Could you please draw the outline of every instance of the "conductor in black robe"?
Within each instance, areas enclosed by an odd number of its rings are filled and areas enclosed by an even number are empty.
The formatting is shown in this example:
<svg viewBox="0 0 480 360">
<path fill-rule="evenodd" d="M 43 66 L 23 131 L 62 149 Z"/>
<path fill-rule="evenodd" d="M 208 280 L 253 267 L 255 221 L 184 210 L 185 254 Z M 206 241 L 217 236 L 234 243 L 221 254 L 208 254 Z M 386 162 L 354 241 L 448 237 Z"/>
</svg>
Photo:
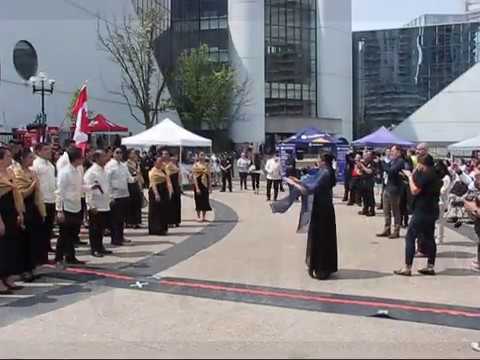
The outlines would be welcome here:
<svg viewBox="0 0 480 360">
<path fill-rule="evenodd" d="M 309 212 L 311 213 L 310 221 L 308 225 L 308 239 L 306 253 L 306 261 L 309 275 L 313 278 L 321 280 L 325 280 L 338 271 L 337 239 L 335 210 L 333 203 L 333 188 L 336 184 L 336 180 L 335 173 L 332 167 L 333 156 L 329 154 L 324 154 L 320 156 L 319 165 L 319 170 L 315 177 L 303 182 L 297 179 L 291 178 L 287 181 L 296 187 L 302 192 L 303 198 L 302 211 Z M 308 196 L 313 196 L 313 201 L 308 200 Z"/>
</svg>

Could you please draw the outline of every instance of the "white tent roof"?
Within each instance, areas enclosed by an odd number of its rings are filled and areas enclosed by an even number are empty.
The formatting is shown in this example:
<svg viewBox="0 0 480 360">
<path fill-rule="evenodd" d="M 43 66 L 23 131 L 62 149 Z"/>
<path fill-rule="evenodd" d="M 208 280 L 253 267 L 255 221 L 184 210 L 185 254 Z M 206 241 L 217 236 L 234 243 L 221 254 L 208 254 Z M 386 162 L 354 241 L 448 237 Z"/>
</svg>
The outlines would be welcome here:
<svg viewBox="0 0 480 360">
<path fill-rule="evenodd" d="M 174 146 L 210 147 L 212 146 L 212 142 L 210 139 L 204 138 L 193 133 L 176 124 L 168 118 L 165 119 L 157 125 L 139 134 L 122 139 L 122 144 L 129 146 L 149 146 L 153 145 Z"/>
<path fill-rule="evenodd" d="M 461 151 L 469 151 L 480 150 L 480 135 L 477 136 L 460 142 L 449 146 L 448 149 L 451 151 L 456 151 L 454 150 Z"/>
</svg>

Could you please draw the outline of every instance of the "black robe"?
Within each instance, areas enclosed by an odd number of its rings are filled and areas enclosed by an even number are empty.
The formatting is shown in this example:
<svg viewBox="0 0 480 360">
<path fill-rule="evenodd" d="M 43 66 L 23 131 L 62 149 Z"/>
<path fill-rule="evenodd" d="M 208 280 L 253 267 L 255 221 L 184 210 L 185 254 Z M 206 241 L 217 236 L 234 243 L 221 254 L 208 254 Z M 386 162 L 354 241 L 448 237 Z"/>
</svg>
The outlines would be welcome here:
<svg viewBox="0 0 480 360">
<path fill-rule="evenodd" d="M 149 191 L 149 235 L 164 235 L 168 232 L 169 208 L 170 199 L 166 182 L 161 184 L 157 184 L 157 190 L 160 196 L 160 201 L 156 201 L 154 192 L 150 187 Z"/>
<path fill-rule="evenodd" d="M 308 238 L 306 254 L 306 263 L 310 271 L 314 271 L 318 273 L 332 274 L 338 271 L 337 240 L 335 211 L 333 203 L 333 192 L 332 190 L 336 183 L 335 174 L 332 168 L 321 169 L 317 180 L 309 186 L 307 186 L 308 191 L 314 196 L 310 223 L 308 231 Z"/>
<path fill-rule="evenodd" d="M 200 191 L 201 192 L 197 192 L 195 186 L 194 189 L 194 197 L 196 209 L 196 211 L 212 211 L 209 198 L 210 196 L 209 190 L 209 186 L 204 186 L 206 185 L 202 183 L 202 176 L 198 176 L 197 179 L 198 187 Z M 208 182 L 210 182 L 210 179 L 208 179 Z"/>
<path fill-rule="evenodd" d="M 170 200 L 169 213 L 169 225 L 181 225 L 181 189 L 179 179 L 179 173 L 174 174 L 170 175 L 170 178 L 173 190 L 172 196 Z"/>
<path fill-rule="evenodd" d="M 1 197 L 0 198 L 0 216 L 1 216 L 5 226 L 5 235 L 0 237 L 0 278 L 21 274 L 24 270 L 24 266 L 22 254 L 22 241 L 24 241 L 24 233 L 18 225 L 17 221 L 18 215 L 15 205 L 14 197 L 12 190 Z"/>
<path fill-rule="evenodd" d="M 24 272 L 30 272 L 37 266 L 48 263 L 48 255 L 49 245 L 46 238 L 47 233 L 44 228 L 46 225 L 35 202 L 35 191 L 24 199 L 25 209 L 24 217 L 25 231 L 25 239 L 22 244 Z"/>
</svg>

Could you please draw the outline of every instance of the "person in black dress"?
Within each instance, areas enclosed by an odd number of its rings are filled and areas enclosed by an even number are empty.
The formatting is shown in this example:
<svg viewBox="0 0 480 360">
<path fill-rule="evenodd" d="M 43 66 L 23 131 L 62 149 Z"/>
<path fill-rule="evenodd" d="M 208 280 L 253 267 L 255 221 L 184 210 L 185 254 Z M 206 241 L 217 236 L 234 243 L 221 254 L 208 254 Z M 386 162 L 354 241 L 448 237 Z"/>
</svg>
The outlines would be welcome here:
<svg viewBox="0 0 480 360">
<path fill-rule="evenodd" d="M 192 172 L 194 187 L 194 194 L 197 216 L 199 222 L 206 222 L 206 213 L 212 210 L 209 199 L 211 188 L 210 174 L 210 170 L 205 160 L 205 155 L 202 151 L 198 156 L 198 160 L 192 168 Z"/>
<path fill-rule="evenodd" d="M 309 275 L 313 278 L 321 280 L 326 280 L 334 273 L 338 271 L 337 238 L 336 227 L 336 219 L 333 201 L 333 188 L 336 184 L 336 180 L 335 173 L 332 167 L 333 160 L 333 156 L 329 154 L 324 154 L 320 156 L 319 165 L 319 170 L 314 180 L 302 183 L 299 179 L 289 179 L 289 183 L 295 186 L 301 191 L 304 196 L 309 195 L 314 196 L 311 212 L 311 218 L 308 230 L 308 239 L 306 253 L 306 261 Z"/>
<path fill-rule="evenodd" d="M 22 254 L 23 272 L 22 279 L 27 282 L 31 282 L 35 280 L 34 269 L 38 266 L 48 263 L 48 251 L 47 242 L 44 238 L 48 232 L 42 230 L 48 225 L 45 223 L 46 213 L 46 209 L 40 187 L 40 183 L 36 174 L 30 169 L 33 164 L 34 159 L 34 155 L 29 149 L 25 149 L 18 154 L 15 159 L 21 166 L 14 169 L 15 180 L 19 191 L 23 198 L 25 209 L 24 217 L 25 229 L 25 236 L 22 245 Z"/>
<path fill-rule="evenodd" d="M 149 193 L 149 235 L 166 235 L 168 231 L 169 216 L 168 212 L 172 191 L 170 180 L 165 170 L 165 164 L 160 156 L 158 157 L 153 168 L 149 171 L 149 182 L 150 186 Z"/>
<path fill-rule="evenodd" d="M 176 227 L 179 227 L 181 223 L 181 192 L 180 181 L 181 181 L 179 168 L 176 165 L 171 158 L 171 155 L 169 151 L 165 149 L 161 150 L 162 161 L 166 164 L 165 169 L 170 181 L 172 188 L 172 193 L 168 209 L 169 219 L 169 225 L 172 225 Z"/>
<path fill-rule="evenodd" d="M 23 270 L 21 260 L 21 248 L 24 235 L 22 229 L 24 221 L 23 214 L 24 209 L 23 200 L 16 187 L 14 174 L 9 168 L 12 162 L 12 157 L 10 151 L 4 147 L 0 147 L 0 295 L 7 295 L 13 293 L 10 291 L 22 289 L 13 282 L 12 276 L 21 274 Z"/>
<path fill-rule="evenodd" d="M 128 159 L 127 162 L 127 166 L 130 174 L 136 181 L 128 184 L 128 188 L 130 196 L 129 199 L 129 209 L 127 214 L 126 223 L 127 227 L 130 227 L 136 229 L 140 228 L 142 221 L 143 188 L 144 182 L 139 162 L 138 157 L 134 149 L 129 149 L 127 155 Z"/>
</svg>

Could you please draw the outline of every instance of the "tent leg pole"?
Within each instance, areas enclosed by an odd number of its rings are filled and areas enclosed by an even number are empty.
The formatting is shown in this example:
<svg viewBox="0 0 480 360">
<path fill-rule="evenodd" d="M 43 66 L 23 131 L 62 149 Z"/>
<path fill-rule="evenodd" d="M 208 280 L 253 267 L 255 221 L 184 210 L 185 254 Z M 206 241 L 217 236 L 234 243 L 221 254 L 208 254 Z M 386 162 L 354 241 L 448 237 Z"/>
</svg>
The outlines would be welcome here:
<svg viewBox="0 0 480 360">
<path fill-rule="evenodd" d="M 179 153 L 178 164 L 179 170 L 182 177 L 180 185 L 181 192 L 183 193 L 184 189 L 183 182 L 182 165 L 182 163 L 183 149 L 181 145 L 180 147 Z"/>
</svg>

